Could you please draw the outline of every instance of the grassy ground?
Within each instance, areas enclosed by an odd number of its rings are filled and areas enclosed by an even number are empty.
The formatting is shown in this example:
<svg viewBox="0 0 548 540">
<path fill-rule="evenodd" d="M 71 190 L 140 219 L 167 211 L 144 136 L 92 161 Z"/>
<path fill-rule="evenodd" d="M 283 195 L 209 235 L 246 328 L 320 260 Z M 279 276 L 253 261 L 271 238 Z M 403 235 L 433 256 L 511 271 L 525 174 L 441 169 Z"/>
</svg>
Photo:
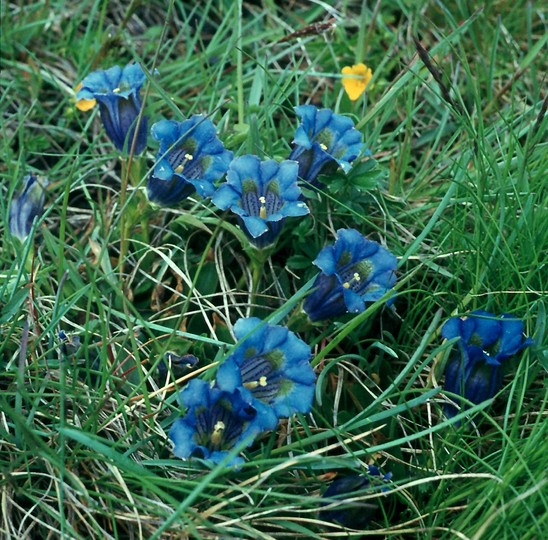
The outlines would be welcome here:
<svg viewBox="0 0 548 540">
<path fill-rule="evenodd" d="M 539 3 L 495 1 L 474 12 L 470 2 L 399 1 L 391 2 L 243 2 L 212 0 L 204 2 L 52 2 L 2 3 L 1 143 L 0 404 L 1 533 L 10 538 L 317 538 L 374 536 L 392 538 L 540 539 L 546 529 L 546 350 L 547 154 L 545 85 L 547 31 Z M 368 174 L 331 178 L 323 195 L 313 200 L 311 216 L 290 224 L 260 276 L 252 275 L 236 222 L 199 197 L 173 208 L 149 210 L 142 192 L 157 149 L 152 140 L 145 158 L 132 164 L 133 185 L 121 196 L 122 166 L 96 115 L 79 112 L 74 107 L 74 87 L 90 71 L 133 60 L 158 73 L 149 85 L 146 106 L 149 117 L 183 119 L 194 113 L 208 114 L 217 125 L 221 139 L 237 155 L 248 153 L 281 159 L 287 157 L 297 121 L 292 107 L 309 102 L 353 117 L 378 163 Z M 245 451 L 246 463 L 239 472 L 178 459 L 172 453 L 166 432 L 180 412 L 172 379 L 160 381 L 156 369 L 166 350 L 195 354 L 208 378 L 233 341 L 230 331 L 235 319 L 251 314 L 298 327 L 298 302 L 291 298 L 318 272 L 310 262 L 340 227 L 353 227 L 386 246 L 400 258 L 395 313 L 377 304 L 360 316 L 298 330 L 313 349 L 318 381 L 313 412 L 290 420 Z M 517 315 L 536 344 L 508 371 L 503 389 L 492 405 L 479 407 L 474 424 L 455 425 L 443 417 L 440 364 L 448 351 L 438 331 L 447 317 L 474 309 Z M 388 492 L 374 490 L 359 497 L 378 507 L 368 530 L 354 533 L 318 519 L 319 499 L 336 473 L 361 472 L 368 463 L 393 473 Z M 50 177 L 46 207 L 33 238 L 22 247 L 7 234 L 8 201 L 30 171 Z M 364 60 L 375 73 L 366 96 L 353 103 L 343 94 L 339 74 L 342 67 Z M 59 330 L 80 338 L 83 345 L 70 359 L 60 355 Z M 135 222 L 124 262 L 119 260 L 122 216 Z M 291 33 L 317 22 L 331 23 L 300 37 Z"/>
</svg>

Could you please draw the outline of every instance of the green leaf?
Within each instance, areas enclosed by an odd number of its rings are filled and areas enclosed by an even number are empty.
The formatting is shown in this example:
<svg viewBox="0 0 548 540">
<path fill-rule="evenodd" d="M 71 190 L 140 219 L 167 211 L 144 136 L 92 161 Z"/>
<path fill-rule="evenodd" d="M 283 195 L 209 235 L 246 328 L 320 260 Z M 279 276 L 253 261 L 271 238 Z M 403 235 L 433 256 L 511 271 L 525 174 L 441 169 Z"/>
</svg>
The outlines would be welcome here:
<svg viewBox="0 0 548 540">
<path fill-rule="evenodd" d="M 29 294 L 29 287 L 23 287 L 16 292 L 11 298 L 7 304 L 3 307 L 2 311 L 2 315 L 0 318 L 0 324 L 5 323 L 13 319 L 13 318 L 20 309 Z"/>
</svg>

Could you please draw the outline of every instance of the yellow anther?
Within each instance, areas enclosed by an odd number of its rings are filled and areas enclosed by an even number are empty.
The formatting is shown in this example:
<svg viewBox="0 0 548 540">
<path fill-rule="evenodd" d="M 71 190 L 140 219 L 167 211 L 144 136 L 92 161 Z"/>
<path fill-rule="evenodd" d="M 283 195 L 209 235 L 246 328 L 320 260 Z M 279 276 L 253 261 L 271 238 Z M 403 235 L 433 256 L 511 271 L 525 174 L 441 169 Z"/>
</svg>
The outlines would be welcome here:
<svg viewBox="0 0 548 540">
<path fill-rule="evenodd" d="M 252 381 L 244 383 L 243 384 L 244 387 L 250 390 L 252 390 L 260 386 L 263 387 L 267 386 L 268 382 L 267 381 L 267 377 L 265 376 L 261 376 L 258 381 Z"/>
<path fill-rule="evenodd" d="M 220 421 L 219 421 L 215 424 L 211 437 L 211 442 L 216 445 L 220 443 L 222 439 L 222 436 L 226 426 L 225 426 L 224 422 Z"/>
<path fill-rule="evenodd" d="M 361 279 L 360 275 L 356 272 L 355 272 L 351 280 L 347 282 L 344 282 L 343 285 L 344 288 L 348 289 L 350 288 L 352 283 L 355 282 L 359 282 Z"/>
<path fill-rule="evenodd" d="M 113 93 L 119 93 L 121 91 L 120 88 L 116 87 L 118 88 L 114 88 L 113 91 Z"/>
<path fill-rule="evenodd" d="M 320 143 L 319 147 L 320 145 L 320 147 L 323 151 L 327 151 L 327 146 L 325 144 L 321 143 Z"/>
<path fill-rule="evenodd" d="M 191 161 L 194 159 L 193 158 L 192 154 L 188 153 L 184 154 L 185 160 L 177 166 L 174 170 L 175 172 L 180 174 L 181 173 L 183 172 L 185 164 L 189 161 Z"/>
</svg>

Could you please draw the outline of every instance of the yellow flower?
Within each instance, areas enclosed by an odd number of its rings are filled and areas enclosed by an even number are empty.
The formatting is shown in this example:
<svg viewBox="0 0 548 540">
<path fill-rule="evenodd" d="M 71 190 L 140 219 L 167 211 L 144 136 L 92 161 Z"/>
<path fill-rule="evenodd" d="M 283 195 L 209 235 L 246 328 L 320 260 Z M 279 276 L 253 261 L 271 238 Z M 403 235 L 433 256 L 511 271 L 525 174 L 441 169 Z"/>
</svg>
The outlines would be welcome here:
<svg viewBox="0 0 548 540">
<path fill-rule="evenodd" d="M 91 109 L 96 105 L 96 101 L 95 99 L 91 100 L 88 100 L 82 99 L 76 102 L 76 106 L 79 110 L 83 111 L 87 111 Z"/>
<path fill-rule="evenodd" d="M 372 77 L 372 70 L 362 63 L 356 64 L 357 65 L 343 67 L 342 72 L 343 76 L 342 81 L 343 86 L 351 101 L 355 101 L 364 93 Z M 347 77 L 343 75 L 351 75 L 351 77 Z"/>
<path fill-rule="evenodd" d="M 76 101 L 76 108 L 82 111 L 87 111 L 93 108 L 96 104 L 96 100 L 94 99 L 81 99 Z M 82 87 L 82 83 L 79 83 L 75 90 L 77 93 Z"/>
</svg>

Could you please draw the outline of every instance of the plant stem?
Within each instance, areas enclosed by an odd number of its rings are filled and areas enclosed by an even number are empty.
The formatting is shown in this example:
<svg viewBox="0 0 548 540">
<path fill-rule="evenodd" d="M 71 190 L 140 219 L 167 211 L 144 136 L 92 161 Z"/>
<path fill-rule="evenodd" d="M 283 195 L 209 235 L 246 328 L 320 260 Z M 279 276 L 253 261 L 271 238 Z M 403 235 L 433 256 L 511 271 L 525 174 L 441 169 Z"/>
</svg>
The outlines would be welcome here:
<svg viewBox="0 0 548 540">
<path fill-rule="evenodd" d="M 121 158 L 121 177 L 120 200 L 120 249 L 118 265 L 118 270 L 120 277 L 124 272 L 124 262 L 127 251 L 128 241 L 128 234 L 127 213 L 125 209 L 126 204 L 127 190 L 129 179 L 129 175 L 131 163 L 131 156 L 126 160 L 125 158 Z"/>
<path fill-rule="evenodd" d="M 243 78 L 243 66 L 242 43 L 242 0 L 238 0 L 237 29 L 236 63 L 237 67 L 237 89 L 238 111 L 238 123 L 243 126 L 244 123 L 244 101 Z"/>
<path fill-rule="evenodd" d="M 268 246 L 266 249 L 261 249 L 251 248 L 249 252 L 251 265 L 252 265 L 252 283 L 250 301 L 250 314 L 256 306 L 258 307 L 256 303 L 258 293 L 265 265 L 272 251 Z"/>
</svg>

